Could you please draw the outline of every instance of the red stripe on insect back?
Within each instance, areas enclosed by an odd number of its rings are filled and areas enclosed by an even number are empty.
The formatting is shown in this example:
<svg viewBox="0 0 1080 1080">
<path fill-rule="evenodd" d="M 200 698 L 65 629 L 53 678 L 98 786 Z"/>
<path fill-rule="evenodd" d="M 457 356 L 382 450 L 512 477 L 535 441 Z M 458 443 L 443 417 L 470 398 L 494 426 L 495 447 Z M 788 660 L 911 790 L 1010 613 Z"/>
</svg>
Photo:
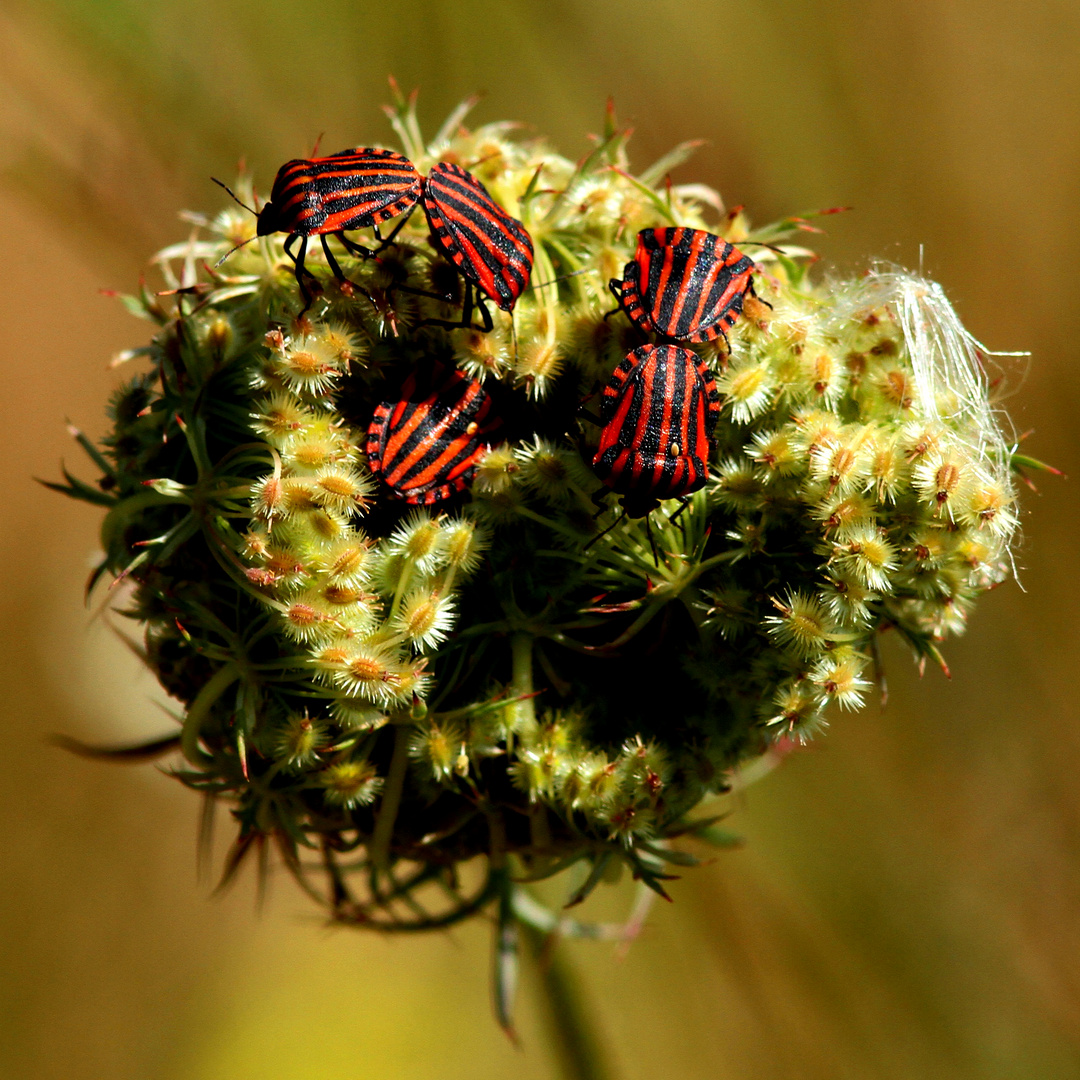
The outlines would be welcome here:
<svg viewBox="0 0 1080 1080">
<path fill-rule="evenodd" d="M 693 279 L 694 259 L 691 250 L 676 275 L 675 245 L 682 242 L 684 230 L 673 230 L 674 238 L 672 246 L 662 246 L 659 254 L 662 268 L 660 282 L 657 288 L 653 311 L 654 322 L 658 327 L 677 326 L 688 294 L 687 290 Z"/>
<path fill-rule="evenodd" d="M 634 404 L 633 395 L 626 394 L 618 399 L 615 414 L 602 430 L 599 450 L 601 454 L 606 450 L 619 444 L 631 409 Z M 638 436 L 636 430 L 631 441 Z"/>
<path fill-rule="evenodd" d="M 676 340 L 707 341 L 717 338 L 726 326 L 731 326 L 741 310 L 744 295 L 752 286 L 753 262 L 723 239 L 702 230 L 674 227 L 640 230 L 633 260 L 625 266 L 623 281 L 614 280 L 610 286 L 628 317 L 643 330 Z"/>
<path fill-rule="evenodd" d="M 640 398 L 640 406 L 635 427 L 635 446 L 649 440 L 650 430 L 655 424 L 654 407 L 655 364 L 647 364 L 641 366 L 635 374 L 637 376 Z"/>
<path fill-rule="evenodd" d="M 653 235 L 660 250 L 659 256 L 655 249 L 644 245 L 640 233 L 636 260 L 639 266 L 639 285 L 643 298 L 649 295 L 653 296 L 652 304 L 645 303 L 654 326 L 660 325 L 663 319 L 662 307 L 669 294 L 669 284 L 673 263 L 670 253 L 670 245 L 677 243 L 682 233 L 682 229 L 664 230 L 654 230 Z M 653 278 L 653 267 L 658 256 L 660 260 L 655 282 Z"/>
<path fill-rule="evenodd" d="M 484 393 L 479 384 L 473 381 L 455 407 L 454 411 L 448 412 L 440 419 L 433 419 L 431 404 L 424 405 L 423 410 L 424 439 L 412 451 L 394 462 L 397 473 L 404 473 L 421 461 L 441 440 L 457 414 L 466 411 L 478 394 Z M 468 439 L 459 438 L 450 441 L 443 456 L 437 459 L 435 464 L 442 462 L 447 454 L 452 457 L 463 450 Z M 406 441 L 395 437 L 388 445 L 388 452 L 394 457 Z M 434 477 L 427 477 L 426 473 L 413 478 L 421 485 Z M 417 414 L 422 411 L 418 407 Z"/>
<path fill-rule="evenodd" d="M 497 417 L 488 418 L 492 402 L 478 382 L 442 365 L 435 365 L 419 375 L 410 375 L 402 387 L 400 401 L 379 405 L 369 428 L 366 448 L 374 473 L 378 473 L 395 494 L 411 503 L 431 504 L 445 499 L 462 490 L 486 450 L 489 437 L 501 426 Z"/>
<path fill-rule="evenodd" d="M 443 221 L 451 232 L 456 245 L 449 253 L 454 262 L 469 276 L 473 277 L 488 296 L 497 301 L 498 295 L 494 271 L 488 266 L 487 259 L 491 250 L 489 246 L 473 243 L 473 236 L 465 230 L 472 224 L 471 220 L 446 208 L 443 212 Z"/>
<path fill-rule="evenodd" d="M 628 355 L 615 371 L 602 399 L 601 414 L 604 424 L 593 466 L 602 482 L 623 496 L 623 507 L 632 517 L 646 514 L 662 499 L 688 495 L 706 483 L 711 434 L 719 404 L 714 379 L 696 355 L 675 345 L 642 346 Z"/>
<path fill-rule="evenodd" d="M 474 469 L 480 458 L 486 454 L 488 448 L 467 437 L 460 437 L 448 445 L 441 455 L 422 470 L 415 473 L 410 479 L 410 484 L 413 488 L 422 489 L 434 485 L 455 481 L 467 471 Z"/>
<path fill-rule="evenodd" d="M 355 224 L 358 218 L 370 220 L 371 224 L 377 224 L 396 214 L 387 214 L 375 199 L 339 210 L 330 210 L 320 227 L 320 231 L 329 233 L 343 231 L 359 227 Z"/>
<path fill-rule="evenodd" d="M 452 174 L 460 183 L 447 182 L 446 175 L 436 175 L 437 165 L 432 175 L 437 192 L 442 198 L 440 205 L 444 213 L 449 215 L 457 222 L 466 226 L 472 225 L 480 229 L 476 236 L 500 257 L 500 261 L 508 255 L 494 240 L 509 244 L 516 250 L 518 257 L 531 263 L 533 252 L 531 241 L 520 222 L 510 216 L 495 202 L 476 178 L 464 170 Z M 448 197 L 455 201 L 446 201 Z"/>
<path fill-rule="evenodd" d="M 279 170 L 272 189 L 270 204 L 277 228 L 268 230 L 295 232 L 302 234 L 329 233 L 370 226 L 387 217 L 389 207 L 398 203 L 397 214 L 405 211 L 420 198 L 421 179 L 411 162 L 400 154 L 375 148 L 362 148 L 316 159 L 296 159 L 287 163 Z"/>
<path fill-rule="evenodd" d="M 464 226 L 469 224 L 468 219 L 455 219 L 451 212 L 446 211 L 443 220 L 449 234 L 453 239 L 453 246 L 447 248 L 447 252 L 467 278 L 471 279 L 482 289 L 484 293 L 497 303 L 501 303 L 500 295 L 495 273 L 488 263 L 490 248 L 473 243 L 472 238 L 465 230 Z"/>
<path fill-rule="evenodd" d="M 476 285 L 503 310 L 510 311 L 528 283 L 533 261 L 532 241 L 523 225 L 508 214 L 496 203 L 478 180 L 459 166 L 443 162 L 433 167 L 425 183 L 424 205 L 435 239 L 466 279 Z"/>
<path fill-rule="evenodd" d="M 398 468 L 398 457 L 402 448 L 427 419 L 431 407 L 426 404 L 414 404 L 406 400 L 399 403 L 390 416 L 385 445 L 382 450 L 382 457 L 384 468 L 388 473 Z"/>
</svg>

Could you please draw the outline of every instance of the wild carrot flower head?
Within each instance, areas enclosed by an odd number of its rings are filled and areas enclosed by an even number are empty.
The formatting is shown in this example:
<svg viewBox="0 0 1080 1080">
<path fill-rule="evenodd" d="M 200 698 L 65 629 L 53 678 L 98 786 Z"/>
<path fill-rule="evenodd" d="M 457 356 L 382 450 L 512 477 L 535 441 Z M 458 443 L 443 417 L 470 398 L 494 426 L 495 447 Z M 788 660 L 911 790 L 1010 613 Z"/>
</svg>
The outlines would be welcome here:
<svg viewBox="0 0 1080 1080">
<path fill-rule="evenodd" d="M 889 627 L 922 659 L 941 661 L 941 641 L 964 628 L 976 597 L 1007 578 L 1018 512 L 1004 419 L 991 402 L 985 350 L 968 334 L 936 284 L 881 266 L 854 280 L 816 280 L 792 219 L 755 230 L 703 185 L 671 186 L 665 178 L 686 148 L 644 170 L 632 163 L 613 115 L 587 158 L 575 164 L 538 140 L 512 141 L 504 124 L 466 129 L 464 106 L 426 143 L 410 103 L 401 98 L 390 112 L 403 155 L 423 175 L 439 162 L 461 168 L 488 192 L 473 231 L 491 242 L 476 259 L 439 229 L 435 204 L 381 224 L 385 245 L 362 223 L 307 243 L 303 270 L 286 257 L 287 232 L 270 233 L 168 296 L 127 300 L 156 323 L 148 373 L 137 374 L 112 404 L 112 430 L 93 457 L 102 481 L 64 488 L 107 509 L 103 573 L 124 578 L 146 629 L 148 662 L 184 708 L 181 780 L 232 805 L 240 830 L 233 867 L 258 835 L 281 847 L 285 865 L 327 900 L 334 919 L 359 925 L 445 926 L 511 894 L 514 881 L 582 863 L 582 896 L 620 864 L 661 893 L 674 840 L 695 835 L 695 806 L 726 791 L 732 772 L 780 739 L 803 743 L 821 733 L 829 708 L 858 709 L 870 692 L 878 632 Z M 642 230 L 677 226 L 726 236 L 755 258 L 720 334 L 685 334 L 670 383 L 641 341 L 671 346 L 647 328 L 620 284 Z M 193 266 L 206 266 L 252 230 L 247 212 L 231 205 L 207 222 Z M 178 288 L 183 245 L 158 259 L 166 291 Z M 452 396 L 431 372 L 458 372 Z M 609 280 L 624 299 L 613 313 Z M 319 861 L 330 885 L 313 884 Z"/>
</svg>

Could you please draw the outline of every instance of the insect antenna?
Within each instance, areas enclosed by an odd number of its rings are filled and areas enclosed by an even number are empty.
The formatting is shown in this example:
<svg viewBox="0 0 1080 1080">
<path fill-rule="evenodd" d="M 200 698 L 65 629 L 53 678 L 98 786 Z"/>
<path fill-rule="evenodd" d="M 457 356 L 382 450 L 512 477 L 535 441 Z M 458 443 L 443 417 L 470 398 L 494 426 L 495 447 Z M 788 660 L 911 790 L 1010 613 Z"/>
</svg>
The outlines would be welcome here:
<svg viewBox="0 0 1080 1080">
<path fill-rule="evenodd" d="M 650 520 L 651 514 L 645 514 L 645 524 L 646 532 L 654 559 L 654 563 L 659 569 L 659 556 L 651 526 Z"/>
<path fill-rule="evenodd" d="M 523 291 L 541 289 L 576 276 L 579 276 L 586 273 L 593 272 L 594 268 L 589 267 L 562 275 L 548 281 L 539 283 L 532 283 Z"/>
<path fill-rule="evenodd" d="M 679 520 L 691 504 L 689 499 L 685 496 L 679 496 L 680 507 L 675 513 L 668 518 L 669 524 L 677 524 L 681 531 L 684 541 L 686 540 L 686 529 L 685 522 Z"/>
<path fill-rule="evenodd" d="M 240 199 L 231 188 L 216 178 L 211 176 L 211 180 L 226 191 L 235 202 L 243 208 L 258 218 L 258 211 L 249 206 Z M 213 265 L 214 270 L 218 267 L 232 255 L 236 251 L 258 237 L 253 236 L 232 248 Z"/>
<path fill-rule="evenodd" d="M 247 210 L 255 216 L 259 216 L 258 211 L 249 206 L 245 203 L 225 184 L 216 178 L 211 177 L 211 180 L 226 191 L 235 202 L 243 208 Z"/>
<path fill-rule="evenodd" d="M 627 517 L 625 509 L 623 510 L 610 525 L 591 539 L 582 549 L 583 552 L 588 550 L 594 544 L 608 533 Z M 602 506 L 601 512 L 605 509 Z"/>
<path fill-rule="evenodd" d="M 758 246 L 766 248 L 773 251 L 778 254 L 782 255 L 786 255 L 787 253 L 777 246 L 763 242 L 744 240 L 733 246 L 739 247 L 746 246 Z"/>
<path fill-rule="evenodd" d="M 215 269 L 223 263 L 235 252 L 259 237 L 253 236 L 235 246 L 223 255 L 218 261 L 213 264 L 213 269 Z"/>
</svg>

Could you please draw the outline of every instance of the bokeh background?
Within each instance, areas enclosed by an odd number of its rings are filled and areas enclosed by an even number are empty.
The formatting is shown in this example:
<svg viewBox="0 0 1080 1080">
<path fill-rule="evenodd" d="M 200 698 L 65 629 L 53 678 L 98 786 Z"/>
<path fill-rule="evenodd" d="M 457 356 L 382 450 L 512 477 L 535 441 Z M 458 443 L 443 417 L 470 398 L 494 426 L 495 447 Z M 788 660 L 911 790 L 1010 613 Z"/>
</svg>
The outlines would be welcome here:
<svg viewBox="0 0 1080 1080">
<path fill-rule="evenodd" d="M 883 256 L 940 279 L 971 330 L 991 348 L 1031 350 L 1031 361 L 1010 362 L 1010 408 L 1029 452 L 1080 477 L 1076 431 L 1080 158 L 1080 5 L 1054 0 L 601 0 L 320 0 L 6 0 L 0 13 L 0 538 L 0 747 L 0 1076 L 48 1080 L 522 1079 L 557 1075 L 537 991 L 526 979 L 520 1004 L 523 1051 L 514 1050 L 489 1019 L 487 925 L 480 922 L 443 937 L 386 940 L 327 928 L 288 884 L 274 882 L 260 912 L 250 879 L 220 900 L 195 876 L 196 797 L 150 766 L 116 767 L 74 758 L 46 743 L 50 731 L 117 742 L 170 730 L 150 681 L 81 601 L 98 515 L 33 484 L 80 460 L 63 420 L 99 434 L 114 351 L 143 342 L 148 330 L 97 290 L 133 287 L 150 252 L 187 234 L 177 208 L 217 209 L 222 195 L 208 182 L 246 158 L 265 190 L 282 160 L 306 153 L 321 132 L 326 150 L 392 138 L 380 111 L 387 72 L 422 88 L 421 115 L 430 131 L 466 93 L 487 91 L 475 119 L 517 118 L 578 157 L 610 94 L 636 130 L 631 153 L 643 165 L 683 138 L 710 140 L 676 178 L 707 180 L 761 223 L 787 212 L 851 203 L 818 244 L 828 264 L 854 269 Z M 984 599 L 967 637 L 947 647 L 954 678 L 916 676 L 906 655 L 891 642 L 889 707 L 836 718 L 829 735 L 744 792 L 732 821 L 748 843 L 680 881 L 625 960 L 604 945 L 576 944 L 572 955 L 618 1078 L 923 1079 L 1080 1078 L 1080 609 L 1080 522 L 1076 482 L 1044 478 L 1027 498 L 1020 579 Z"/>
</svg>

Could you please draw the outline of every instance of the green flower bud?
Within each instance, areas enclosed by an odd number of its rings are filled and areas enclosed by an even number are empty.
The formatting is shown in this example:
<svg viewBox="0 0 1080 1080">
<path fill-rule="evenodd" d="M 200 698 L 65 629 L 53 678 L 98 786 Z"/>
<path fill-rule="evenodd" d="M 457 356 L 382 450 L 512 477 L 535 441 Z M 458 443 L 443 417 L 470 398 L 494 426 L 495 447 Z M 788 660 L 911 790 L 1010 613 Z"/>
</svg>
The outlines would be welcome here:
<svg viewBox="0 0 1080 1080">
<path fill-rule="evenodd" d="M 369 762 L 361 760 L 346 761 L 331 765 L 318 774 L 318 779 L 324 790 L 324 797 L 329 804 L 348 810 L 357 807 L 368 805 L 375 801 L 384 784 L 384 779 L 376 775 L 374 768 Z"/>
<path fill-rule="evenodd" d="M 290 717 L 277 735 L 274 746 L 275 756 L 289 768 L 295 770 L 304 768 L 314 763 L 329 741 L 325 726 L 321 721 L 313 720 L 306 714 Z"/>
</svg>

